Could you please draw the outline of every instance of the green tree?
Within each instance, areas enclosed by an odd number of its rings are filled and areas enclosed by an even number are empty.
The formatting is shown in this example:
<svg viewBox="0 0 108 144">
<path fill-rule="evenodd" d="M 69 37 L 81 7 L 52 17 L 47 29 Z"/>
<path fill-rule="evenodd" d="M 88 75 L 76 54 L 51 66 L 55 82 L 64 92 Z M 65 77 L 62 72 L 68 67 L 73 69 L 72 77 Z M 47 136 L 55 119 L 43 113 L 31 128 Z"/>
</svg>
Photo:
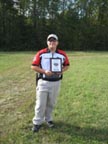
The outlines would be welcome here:
<svg viewBox="0 0 108 144">
<path fill-rule="evenodd" d="M 49 33 L 56 33 L 59 37 L 60 43 L 60 47 L 67 50 L 108 50 L 108 40 L 107 42 L 108 36 L 108 0 L 52 0 L 0 0 L 0 38 L 1 36 L 0 42 L 0 46 L 1 50 L 37 50 L 41 48 L 46 45 L 46 38 Z"/>
<path fill-rule="evenodd" d="M 4 49 L 9 50 L 9 46 L 12 46 L 13 40 L 15 36 L 16 35 L 13 35 L 15 28 L 16 30 L 15 25 L 15 20 L 17 16 L 17 11 L 14 7 L 14 2 L 11 0 L 1 0 L 0 3 L 0 20 L 1 18 L 0 25 L 0 37 L 1 35 L 0 43 L 1 47 L 4 47 Z M 14 18 L 14 22 L 13 20 Z"/>
</svg>

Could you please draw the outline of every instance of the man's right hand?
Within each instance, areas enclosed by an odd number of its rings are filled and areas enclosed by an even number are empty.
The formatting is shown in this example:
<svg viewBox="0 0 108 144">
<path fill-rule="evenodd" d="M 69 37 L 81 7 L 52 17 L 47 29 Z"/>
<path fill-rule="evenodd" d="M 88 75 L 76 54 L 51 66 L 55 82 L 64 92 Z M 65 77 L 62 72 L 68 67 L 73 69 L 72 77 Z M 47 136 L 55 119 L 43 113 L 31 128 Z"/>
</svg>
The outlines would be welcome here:
<svg viewBox="0 0 108 144">
<path fill-rule="evenodd" d="M 47 76 L 51 76 L 55 73 L 50 72 L 52 71 L 46 70 L 45 73 Z"/>
</svg>

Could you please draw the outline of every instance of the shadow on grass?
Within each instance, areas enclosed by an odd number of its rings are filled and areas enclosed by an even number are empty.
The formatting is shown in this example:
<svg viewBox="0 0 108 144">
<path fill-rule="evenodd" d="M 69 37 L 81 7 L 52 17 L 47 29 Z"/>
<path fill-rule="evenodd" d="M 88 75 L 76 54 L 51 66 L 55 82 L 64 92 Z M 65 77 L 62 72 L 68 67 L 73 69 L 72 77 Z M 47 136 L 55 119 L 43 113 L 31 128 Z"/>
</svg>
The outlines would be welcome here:
<svg viewBox="0 0 108 144">
<path fill-rule="evenodd" d="M 55 131 L 70 135 L 71 136 L 75 136 L 73 135 L 78 136 L 80 136 L 85 139 L 95 140 L 99 141 L 108 142 L 108 131 L 107 127 L 106 129 L 100 129 L 85 127 L 84 128 L 69 124 L 61 122 L 56 122 L 56 124 Z"/>
</svg>

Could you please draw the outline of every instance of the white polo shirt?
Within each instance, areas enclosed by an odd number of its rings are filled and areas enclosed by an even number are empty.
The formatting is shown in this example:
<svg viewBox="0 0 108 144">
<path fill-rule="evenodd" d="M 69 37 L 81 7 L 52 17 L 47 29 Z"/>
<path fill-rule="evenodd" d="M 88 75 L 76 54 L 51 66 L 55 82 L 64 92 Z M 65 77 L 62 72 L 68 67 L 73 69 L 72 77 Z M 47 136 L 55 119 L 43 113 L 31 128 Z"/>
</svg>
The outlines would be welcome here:
<svg viewBox="0 0 108 144">
<path fill-rule="evenodd" d="M 50 70 L 51 66 L 50 63 L 51 65 L 50 60 L 52 58 L 57 58 L 61 59 L 62 65 L 63 66 L 67 66 L 69 65 L 69 61 L 67 56 L 65 52 L 63 50 L 57 49 L 54 53 L 50 52 L 51 51 L 47 48 L 45 48 L 43 49 L 39 51 L 38 51 L 33 60 L 32 65 L 34 66 L 38 66 L 45 70 Z M 40 78 L 45 79 L 43 80 L 55 81 L 61 79 L 62 79 L 62 75 L 56 75 L 56 74 L 52 76 L 49 77 L 44 74 L 40 74 Z"/>
</svg>

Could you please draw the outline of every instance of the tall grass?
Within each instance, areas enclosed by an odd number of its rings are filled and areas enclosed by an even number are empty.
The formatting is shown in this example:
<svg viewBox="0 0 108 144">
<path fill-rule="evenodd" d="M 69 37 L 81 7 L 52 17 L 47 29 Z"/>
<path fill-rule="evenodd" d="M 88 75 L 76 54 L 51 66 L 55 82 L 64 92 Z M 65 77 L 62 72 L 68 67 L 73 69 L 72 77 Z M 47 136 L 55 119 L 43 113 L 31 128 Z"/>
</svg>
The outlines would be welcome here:
<svg viewBox="0 0 108 144">
<path fill-rule="evenodd" d="M 31 130 L 32 126 L 32 119 L 34 115 L 35 97 L 35 73 L 30 68 L 31 63 L 33 57 L 35 53 L 29 53 L 0 53 L 0 143 L 3 144 L 108 144 L 108 52 L 90 52 L 68 52 L 70 62 L 70 66 L 69 70 L 65 73 L 62 81 L 61 90 L 59 95 L 57 99 L 57 103 L 53 115 L 56 126 L 54 129 L 49 129 L 44 123 L 39 132 L 34 134 Z"/>
</svg>

